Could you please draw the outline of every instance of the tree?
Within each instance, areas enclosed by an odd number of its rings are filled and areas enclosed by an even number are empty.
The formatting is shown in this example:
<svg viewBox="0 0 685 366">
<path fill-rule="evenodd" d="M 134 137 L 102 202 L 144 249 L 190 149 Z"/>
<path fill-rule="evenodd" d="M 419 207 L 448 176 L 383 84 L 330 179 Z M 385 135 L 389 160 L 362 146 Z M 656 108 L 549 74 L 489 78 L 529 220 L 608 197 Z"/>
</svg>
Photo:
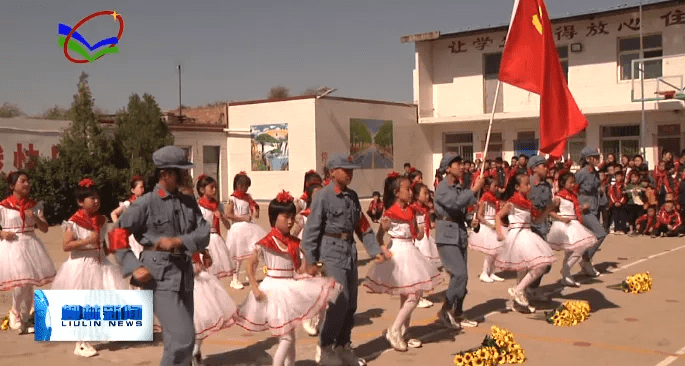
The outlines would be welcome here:
<svg viewBox="0 0 685 366">
<path fill-rule="evenodd" d="M 108 213 L 118 206 L 118 198 L 126 192 L 122 184 L 129 179 L 125 161 L 116 158 L 112 139 L 103 131 L 93 109 L 93 101 L 87 80 L 88 76 L 84 71 L 79 78 L 78 89 L 71 107 L 72 122 L 69 128 L 63 132 L 59 145 L 60 153 L 59 159 L 39 158 L 32 162 L 32 166 L 28 171 L 34 183 L 32 193 L 34 199 L 45 201 L 45 215 L 50 223 L 58 223 L 73 214 L 78 208 L 74 194 L 74 190 L 82 178 L 88 177 L 94 180 L 98 187 L 101 203 L 100 212 Z"/>
<path fill-rule="evenodd" d="M 267 97 L 267 99 L 280 99 L 289 97 L 290 95 L 289 89 L 281 85 L 279 85 L 271 88 Z"/>
<path fill-rule="evenodd" d="M 255 138 L 255 141 L 261 144 L 262 156 L 264 156 L 264 147 L 265 143 L 274 144 L 278 143 L 278 140 L 269 134 L 264 133 L 262 134 L 261 134 Z"/>
<path fill-rule="evenodd" d="M 130 95 L 128 106 L 117 114 L 115 118 L 115 141 L 118 151 L 127 162 L 131 175 L 137 174 L 142 175 L 154 171 L 155 167 L 152 161 L 152 152 L 164 146 L 173 144 L 174 139 L 163 119 L 163 114 L 154 97 L 146 93 L 141 99 L 137 94 Z"/>
<path fill-rule="evenodd" d="M 44 112 L 42 117 L 46 119 L 53 120 L 71 120 L 71 109 L 63 108 L 56 105 Z"/>
<path fill-rule="evenodd" d="M 314 96 L 318 95 L 320 88 L 314 87 L 308 87 L 300 94 L 303 96 Z"/>
<path fill-rule="evenodd" d="M 24 114 L 18 106 L 6 102 L 1 106 L 0 107 L 0 118 L 11 118 L 24 115 Z"/>
<path fill-rule="evenodd" d="M 378 132 L 374 138 L 374 143 L 392 155 L 393 139 L 393 130 L 392 121 L 385 121 L 381 126 Z"/>
</svg>

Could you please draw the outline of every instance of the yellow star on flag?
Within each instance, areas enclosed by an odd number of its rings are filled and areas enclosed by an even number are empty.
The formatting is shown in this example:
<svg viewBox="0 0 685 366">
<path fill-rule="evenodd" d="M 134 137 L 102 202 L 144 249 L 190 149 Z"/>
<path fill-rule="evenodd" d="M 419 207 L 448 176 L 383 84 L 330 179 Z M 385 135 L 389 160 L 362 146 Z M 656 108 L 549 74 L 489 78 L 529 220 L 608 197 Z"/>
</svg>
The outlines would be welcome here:
<svg viewBox="0 0 685 366">
<path fill-rule="evenodd" d="M 543 32 L 543 28 L 541 23 L 541 8 L 539 8 L 539 13 L 540 15 L 536 14 L 533 16 L 532 23 L 541 35 Z"/>
<path fill-rule="evenodd" d="M 117 16 L 121 15 L 117 13 L 115 9 L 112 14 L 114 22 L 115 21 L 117 21 Z"/>
</svg>

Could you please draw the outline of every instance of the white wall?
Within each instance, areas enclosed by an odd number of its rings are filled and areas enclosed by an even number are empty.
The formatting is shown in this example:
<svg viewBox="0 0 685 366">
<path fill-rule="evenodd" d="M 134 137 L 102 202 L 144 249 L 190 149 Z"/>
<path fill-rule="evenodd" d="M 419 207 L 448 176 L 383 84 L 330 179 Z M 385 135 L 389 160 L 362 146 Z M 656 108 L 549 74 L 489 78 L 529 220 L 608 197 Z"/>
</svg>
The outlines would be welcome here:
<svg viewBox="0 0 685 366">
<path fill-rule="evenodd" d="M 402 172 L 404 163 L 409 162 L 424 173 L 424 179 L 430 184 L 433 178 L 431 159 L 433 144 L 431 140 L 431 127 L 420 127 L 417 122 L 417 106 L 386 103 L 378 103 L 359 101 L 348 101 L 331 98 L 316 99 L 316 169 L 321 172 L 323 168 L 322 153 L 327 153 L 329 157 L 339 154 L 350 155 L 350 119 L 357 118 L 364 119 L 393 120 L 393 162 L 395 171 Z M 356 190 L 360 197 L 369 197 L 374 190 L 382 191 L 384 180 L 391 169 L 363 169 L 356 171 L 351 187 Z M 297 181 L 301 185 L 302 177 Z"/>
<path fill-rule="evenodd" d="M 222 201 L 227 202 L 229 195 L 232 191 L 232 177 L 230 177 L 230 182 L 226 173 L 228 168 L 227 159 L 227 141 L 224 132 L 186 131 L 171 130 L 174 137 L 174 145 L 181 147 L 190 147 L 192 152 L 191 158 L 195 166 L 190 172 L 194 179 L 195 184 L 198 177 L 204 172 L 203 153 L 203 146 L 220 146 L 219 168 L 220 182 L 219 192 Z"/>
<path fill-rule="evenodd" d="M 293 196 L 297 197 L 301 194 L 303 177 L 305 172 L 316 167 L 315 128 L 314 98 L 247 104 L 229 105 L 229 128 L 232 132 L 228 132 L 227 143 L 227 175 L 231 193 L 234 175 L 244 170 L 251 179 L 252 185 L 249 191 L 256 200 L 271 200 L 283 189 L 291 192 Z M 289 171 L 251 171 L 251 140 L 249 131 L 251 125 L 271 124 L 269 123 L 288 123 L 288 139 L 290 151 L 289 158 Z"/>
<path fill-rule="evenodd" d="M 5 173 L 18 170 L 20 168 L 14 165 L 15 161 L 14 158 L 17 151 L 17 144 L 21 144 L 24 151 L 28 150 L 31 144 L 33 144 L 33 150 L 38 150 L 40 157 L 52 157 L 52 147 L 58 145 L 60 140 L 61 131 L 69 126 L 70 121 L 62 121 L 34 119 L 20 117 L 18 118 L 0 118 L 0 146 L 1 150 L 0 155 L 1 171 Z"/>
</svg>

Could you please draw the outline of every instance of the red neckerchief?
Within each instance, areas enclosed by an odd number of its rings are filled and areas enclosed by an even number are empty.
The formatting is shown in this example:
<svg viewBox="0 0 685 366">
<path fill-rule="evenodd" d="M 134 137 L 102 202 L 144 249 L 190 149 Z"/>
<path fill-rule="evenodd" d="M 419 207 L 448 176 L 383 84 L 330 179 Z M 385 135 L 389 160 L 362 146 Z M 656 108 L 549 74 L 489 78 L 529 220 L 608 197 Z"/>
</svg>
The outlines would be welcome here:
<svg viewBox="0 0 685 366">
<path fill-rule="evenodd" d="M 420 214 L 424 216 L 424 227 L 425 235 L 428 236 L 430 235 L 430 208 L 417 201 L 415 201 L 410 205 L 415 212 L 415 215 Z"/>
<path fill-rule="evenodd" d="M 513 196 L 507 201 L 511 203 L 530 211 L 532 216 L 539 216 L 540 212 L 535 208 L 530 200 L 529 200 L 518 191 L 513 194 Z"/>
<path fill-rule="evenodd" d="M 138 197 L 134 194 L 127 200 L 131 203 L 135 202 Z"/>
<path fill-rule="evenodd" d="M 308 197 L 307 192 L 304 192 L 300 198 L 300 200 L 305 201 L 305 203 L 308 199 Z"/>
<path fill-rule="evenodd" d="M 105 223 L 105 217 L 96 212 L 91 215 L 87 213 L 84 209 L 79 209 L 69 220 L 80 226 L 85 229 L 99 233 L 101 229 Z"/>
<path fill-rule="evenodd" d="M 305 216 L 303 217 L 308 217 L 311 212 L 311 208 L 308 207 L 307 209 L 300 211 L 300 215 Z"/>
<path fill-rule="evenodd" d="M 21 199 L 17 199 L 14 195 L 11 195 L 4 199 L 5 200 L 0 201 L 0 205 L 6 208 L 15 210 L 19 211 L 22 222 L 22 232 L 24 228 L 26 219 L 25 216 L 25 211 L 33 208 L 36 204 L 36 202 L 26 197 Z"/>
<path fill-rule="evenodd" d="M 243 200 L 247 201 L 249 204 L 251 209 L 259 210 L 259 205 L 254 201 L 250 195 L 245 192 L 235 190 L 232 194 L 232 196 L 237 198 Z"/>
<path fill-rule="evenodd" d="M 397 202 L 388 209 L 383 213 L 383 216 L 399 221 L 407 222 L 410 226 L 411 235 L 415 240 L 417 237 L 417 230 L 414 224 L 414 219 L 415 215 L 413 210 L 411 206 L 408 206 L 402 209 Z"/>
<path fill-rule="evenodd" d="M 492 192 L 489 191 L 485 191 L 481 197 L 480 201 L 483 202 L 487 202 L 492 204 L 498 211 L 499 209 L 499 205 L 500 205 L 499 201 Z"/>
<path fill-rule="evenodd" d="M 329 185 L 331 182 L 330 178 L 327 178 L 326 180 L 325 178 L 322 185 L 325 186 Z"/>
<path fill-rule="evenodd" d="M 579 204 L 577 196 L 575 193 L 569 191 L 565 188 L 562 188 L 557 194 L 557 196 L 572 202 L 574 205 L 575 213 L 578 220 L 578 221 L 582 223 L 582 213 Z"/>
<path fill-rule="evenodd" d="M 293 262 L 296 269 L 299 269 L 301 263 L 299 250 L 300 246 L 300 240 L 297 238 L 289 234 L 282 234 L 277 228 L 273 227 L 269 233 L 257 243 L 262 246 L 278 252 L 283 252 L 283 250 L 275 243 L 274 238 L 287 245 L 287 252 Z"/>
<path fill-rule="evenodd" d="M 211 200 L 204 196 L 198 200 L 198 205 L 206 209 L 211 211 L 213 215 L 213 221 L 212 223 L 213 227 L 218 234 L 220 234 L 220 218 L 214 214 L 218 209 L 219 203 L 215 200 Z"/>
</svg>

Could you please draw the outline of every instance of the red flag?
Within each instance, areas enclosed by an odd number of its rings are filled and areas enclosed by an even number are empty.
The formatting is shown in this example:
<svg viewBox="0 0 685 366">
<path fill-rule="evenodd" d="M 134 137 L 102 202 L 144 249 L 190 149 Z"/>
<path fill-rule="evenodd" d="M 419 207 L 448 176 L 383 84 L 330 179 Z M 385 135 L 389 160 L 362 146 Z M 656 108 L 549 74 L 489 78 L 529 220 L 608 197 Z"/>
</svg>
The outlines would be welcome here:
<svg viewBox="0 0 685 366">
<path fill-rule="evenodd" d="M 587 120 L 581 112 L 569 90 L 560 62 L 554 39 L 550 20 L 543 0 L 517 0 L 514 6 L 514 11 L 501 61 L 499 80 L 509 84 L 540 95 L 540 151 L 558 157 L 563 155 L 568 138 L 580 132 L 588 126 Z"/>
</svg>

